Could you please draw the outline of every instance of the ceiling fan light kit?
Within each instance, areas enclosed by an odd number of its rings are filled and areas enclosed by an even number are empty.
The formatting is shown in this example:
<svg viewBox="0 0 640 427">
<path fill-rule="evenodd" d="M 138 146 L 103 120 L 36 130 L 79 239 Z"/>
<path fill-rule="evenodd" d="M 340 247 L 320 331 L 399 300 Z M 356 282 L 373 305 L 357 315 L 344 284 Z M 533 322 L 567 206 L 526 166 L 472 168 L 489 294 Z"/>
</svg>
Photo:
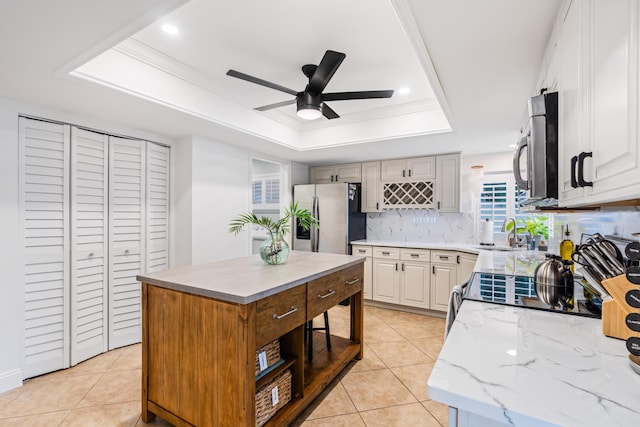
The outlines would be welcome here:
<svg viewBox="0 0 640 427">
<path fill-rule="evenodd" d="M 393 90 L 381 91 L 370 91 L 340 92 L 323 94 L 322 92 L 346 56 L 344 53 L 327 50 L 319 65 L 307 64 L 302 67 L 303 74 L 310 80 L 304 91 L 298 92 L 283 86 L 230 69 L 226 74 L 249 82 L 274 89 L 295 96 L 295 100 L 284 101 L 255 108 L 255 110 L 264 111 L 296 103 L 297 109 L 297 116 L 306 120 L 314 120 L 323 115 L 328 119 L 333 119 L 341 117 L 323 101 L 332 101 L 360 99 L 390 98 L 393 94 Z"/>
</svg>

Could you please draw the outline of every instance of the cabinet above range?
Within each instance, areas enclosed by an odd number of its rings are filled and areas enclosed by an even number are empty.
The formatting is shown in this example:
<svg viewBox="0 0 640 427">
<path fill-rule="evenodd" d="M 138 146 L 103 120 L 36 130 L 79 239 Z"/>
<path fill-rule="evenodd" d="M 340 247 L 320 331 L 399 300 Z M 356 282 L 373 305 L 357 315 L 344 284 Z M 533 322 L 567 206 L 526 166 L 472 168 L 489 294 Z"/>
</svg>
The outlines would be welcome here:
<svg viewBox="0 0 640 427">
<path fill-rule="evenodd" d="M 390 209 L 435 209 L 441 212 L 460 212 L 461 153 L 454 154 L 375 161 L 362 163 L 311 167 L 309 175 L 310 183 L 355 182 L 362 182 L 362 212 L 379 212 Z"/>
</svg>

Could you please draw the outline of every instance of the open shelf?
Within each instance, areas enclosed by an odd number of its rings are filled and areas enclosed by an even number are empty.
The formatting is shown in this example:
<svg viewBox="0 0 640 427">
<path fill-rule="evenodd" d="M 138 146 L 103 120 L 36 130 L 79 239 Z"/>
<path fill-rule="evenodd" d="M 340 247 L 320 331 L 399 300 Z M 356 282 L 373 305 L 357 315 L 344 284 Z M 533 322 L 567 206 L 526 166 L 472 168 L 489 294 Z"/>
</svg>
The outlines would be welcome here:
<svg viewBox="0 0 640 427">
<path fill-rule="evenodd" d="M 296 361 L 296 357 L 286 356 L 284 358 L 284 363 L 279 366 L 266 374 L 262 377 L 256 380 L 256 390 L 258 390 L 262 387 L 270 382 L 279 375 L 292 366 L 293 366 Z"/>
<path fill-rule="evenodd" d="M 263 427 L 273 427 L 285 425 L 289 425 L 326 387 L 356 356 L 361 350 L 361 344 L 332 334 L 331 338 L 332 350 L 327 351 L 324 332 L 316 331 L 314 335 L 314 353 L 312 362 L 304 361 L 304 384 L 302 396 L 298 397 L 292 397 L 291 401 L 281 409 L 266 423 Z"/>
</svg>

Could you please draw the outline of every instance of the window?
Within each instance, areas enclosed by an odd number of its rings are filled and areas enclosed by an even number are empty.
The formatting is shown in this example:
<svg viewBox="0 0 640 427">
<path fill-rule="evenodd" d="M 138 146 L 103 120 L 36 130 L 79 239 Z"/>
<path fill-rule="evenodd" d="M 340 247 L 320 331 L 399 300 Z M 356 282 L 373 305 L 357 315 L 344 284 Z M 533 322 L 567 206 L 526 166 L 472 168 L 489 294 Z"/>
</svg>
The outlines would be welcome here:
<svg viewBox="0 0 640 427">
<path fill-rule="evenodd" d="M 264 176 L 254 176 L 252 182 L 252 203 L 255 207 L 252 209 L 279 209 L 280 197 L 280 176 L 266 175 Z"/>
<path fill-rule="evenodd" d="M 499 174 L 488 174 L 483 177 L 479 208 L 480 209 L 479 218 L 482 221 L 486 219 L 492 220 L 494 225 L 494 232 L 500 232 L 503 223 L 506 218 L 512 217 L 517 218 L 522 217 L 519 207 L 520 202 L 526 198 L 526 192 L 518 188 L 512 175 L 505 173 Z"/>
</svg>

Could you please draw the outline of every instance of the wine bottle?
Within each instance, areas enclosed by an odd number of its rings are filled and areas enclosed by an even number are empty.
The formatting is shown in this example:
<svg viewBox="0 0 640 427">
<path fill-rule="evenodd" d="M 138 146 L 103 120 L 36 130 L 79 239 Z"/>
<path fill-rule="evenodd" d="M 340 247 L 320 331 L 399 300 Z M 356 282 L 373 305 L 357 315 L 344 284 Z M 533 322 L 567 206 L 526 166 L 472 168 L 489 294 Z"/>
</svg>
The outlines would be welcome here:
<svg viewBox="0 0 640 427">
<path fill-rule="evenodd" d="M 571 240 L 568 224 L 563 227 L 564 229 L 564 234 L 565 238 L 560 245 L 560 255 L 562 260 L 572 261 L 572 256 L 574 249 L 574 244 Z M 574 271 L 574 267 L 572 262 L 569 266 L 573 274 Z"/>
</svg>

